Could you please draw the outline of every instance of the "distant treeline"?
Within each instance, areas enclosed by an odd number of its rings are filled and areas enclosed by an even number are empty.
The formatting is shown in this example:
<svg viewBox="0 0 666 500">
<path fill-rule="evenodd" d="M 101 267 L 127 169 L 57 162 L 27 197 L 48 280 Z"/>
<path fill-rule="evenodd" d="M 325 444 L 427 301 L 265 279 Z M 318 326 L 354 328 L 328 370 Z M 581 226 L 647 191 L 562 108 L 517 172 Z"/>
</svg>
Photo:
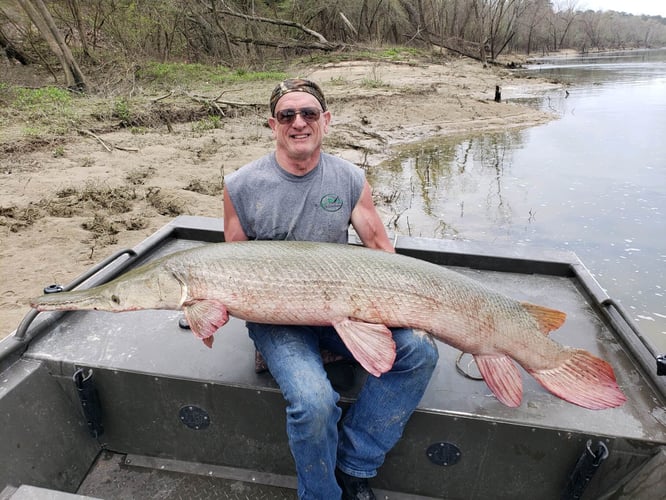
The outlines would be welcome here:
<svg viewBox="0 0 666 500">
<path fill-rule="evenodd" d="M 666 18 L 659 16 L 635 16 L 624 13 L 582 10 L 576 0 L 339 0 L 94 0 L 0 0 L 0 47 L 7 57 L 23 64 L 34 62 L 45 63 L 69 49 L 77 62 L 100 62 L 111 56 L 123 56 L 131 60 L 184 61 L 222 64 L 233 67 L 259 67 L 283 58 L 319 51 L 339 51 L 344 49 L 393 45 L 422 48 L 442 47 L 478 58 L 492 60 L 505 53 L 543 54 L 563 49 L 585 51 L 666 46 Z"/>
</svg>

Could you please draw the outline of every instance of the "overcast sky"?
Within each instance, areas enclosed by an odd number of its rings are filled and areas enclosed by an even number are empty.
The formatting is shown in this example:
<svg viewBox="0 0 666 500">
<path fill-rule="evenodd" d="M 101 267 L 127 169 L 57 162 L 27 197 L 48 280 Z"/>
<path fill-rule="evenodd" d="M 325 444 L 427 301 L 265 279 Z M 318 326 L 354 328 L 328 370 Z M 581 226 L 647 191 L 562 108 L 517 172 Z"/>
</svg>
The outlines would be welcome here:
<svg viewBox="0 0 666 500">
<path fill-rule="evenodd" d="M 577 5 L 578 10 L 590 9 L 595 10 L 613 10 L 621 12 L 625 12 L 638 15 L 642 14 L 653 15 L 659 15 L 666 17 L 666 0 L 578 0 Z"/>
</svg>

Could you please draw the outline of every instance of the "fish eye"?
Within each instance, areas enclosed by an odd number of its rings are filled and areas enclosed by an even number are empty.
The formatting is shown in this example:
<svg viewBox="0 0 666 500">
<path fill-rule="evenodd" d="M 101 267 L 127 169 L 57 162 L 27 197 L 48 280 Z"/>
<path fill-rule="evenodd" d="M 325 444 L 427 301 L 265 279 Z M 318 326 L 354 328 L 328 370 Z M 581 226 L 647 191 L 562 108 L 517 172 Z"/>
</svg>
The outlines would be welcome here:
<svg viewBox="0 0 666 500">
<path fill-rule="evenodd" d="M 120 304 L 120 299 L 117 295 L 113 294 L 111 297 L 111 301 L 115 303 L 116 304 Z"/>
</svg>

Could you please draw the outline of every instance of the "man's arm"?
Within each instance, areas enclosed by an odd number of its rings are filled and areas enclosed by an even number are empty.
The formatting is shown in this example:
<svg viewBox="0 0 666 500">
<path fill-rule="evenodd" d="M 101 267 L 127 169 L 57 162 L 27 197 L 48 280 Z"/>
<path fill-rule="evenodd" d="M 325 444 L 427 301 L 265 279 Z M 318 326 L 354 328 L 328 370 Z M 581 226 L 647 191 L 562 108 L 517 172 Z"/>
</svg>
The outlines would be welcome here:
<svg viewBox="0 0 666 500">
<path fill-rule="evenodd" d="M 236 211 L 231 200 L 225 185 L 223 195 L 224 219 L 224 234 L 226 242 L 239 241 L 246 241 L 248 238 L 241 225 Z"/>
<path fill-rule="evenodd" d="M 391 252 L 395 251 L 375 206 L 373 202 L 371 188 L 367 181 L 366 181 L 359 199 L 351 214 L 351 223 L 362 242 L 367 247 Z"/>
</svg>

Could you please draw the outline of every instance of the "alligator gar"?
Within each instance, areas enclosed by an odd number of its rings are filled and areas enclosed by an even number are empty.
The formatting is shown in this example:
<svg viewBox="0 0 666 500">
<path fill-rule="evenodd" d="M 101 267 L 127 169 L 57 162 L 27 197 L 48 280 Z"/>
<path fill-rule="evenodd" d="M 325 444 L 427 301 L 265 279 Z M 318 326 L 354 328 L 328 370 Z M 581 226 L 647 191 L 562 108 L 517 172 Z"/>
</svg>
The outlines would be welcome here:
<svg viewBox="0 0 666 500">
<path fill-rule="evenodd" d="M 213 334 L 228 321 L 229 315 L 259 323 L 305 325 L 332 325 L 358 362 L 372 375 L 378 376 L 390 370 L 395 358 L 395 347 L 389 327 L 408 327 L 425 331 L 441 341 L 472 355 L 485 382 L 501 402 L 514 408 L 522 402 L 522 376 L 514 360 L 549 391 L 567 401 L 591 409 L 616 407 L 624 403 L 625 397 L 618 386 L 612 367 L 605 361 L 584 350 L 563 346 L 547 335 L 562 325 L 566 316 L 564 312 L 519 301 L 490 289 L 475 280 L 441 266 L 411 257 L 354 246 L 311 242 L 255 241 L 211 244 L 168 255 L 124 274 L 112 281 L 95 288 L 50 294 L 32 300 L 31 306 L 39 310 L 101 310 L 118 312 L 145 309 L 183 310 L 192 331 L 210 347 Z"/>
</svg>

